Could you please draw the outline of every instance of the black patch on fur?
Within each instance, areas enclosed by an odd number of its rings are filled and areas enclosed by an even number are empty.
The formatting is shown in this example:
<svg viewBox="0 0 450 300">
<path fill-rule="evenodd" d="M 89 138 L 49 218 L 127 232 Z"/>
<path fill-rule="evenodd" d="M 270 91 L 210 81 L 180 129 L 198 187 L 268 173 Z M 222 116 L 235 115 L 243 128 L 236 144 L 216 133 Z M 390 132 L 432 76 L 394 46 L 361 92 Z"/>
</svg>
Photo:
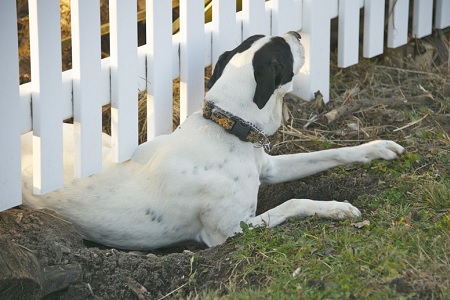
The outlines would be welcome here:
<svg viewBox="0 0 450 300">
<path fill-rule="evenodd" d="M 252 61 L 254 72 L 254 76 L 256 83 L 255 95 L 254 96 L 253 101 L 261 110 L 265 105 L 275 90 L 281 86 L 291 81 L 293 76 L 293 56 L 289 45 L 282 37 L 273 37 L 271 40 L 256 51 Z"/>
<path fill-rule="evenodd" d="M 220 55 L 215 67 L 212 75 L 206 86 L 209 90 L 220 77 L 222 75 L 223 71 L 228 63 L 236 53 L 241 53 L 250 48 L 253 43 L 263 37 L 265 35 L 255 35 L 248 38 L 244 41 L 237 47 L 231 51 L 227 51 Z"/>
<path fill-rule="evenodd" d="M 145 214 L 149 216 L 153 222 L 155 221 L 161 224 L 163 217 L 162 215 L 158 215 L 153 209 L 149 208 L 147 208 L 145 212 Z"/>
</svg>

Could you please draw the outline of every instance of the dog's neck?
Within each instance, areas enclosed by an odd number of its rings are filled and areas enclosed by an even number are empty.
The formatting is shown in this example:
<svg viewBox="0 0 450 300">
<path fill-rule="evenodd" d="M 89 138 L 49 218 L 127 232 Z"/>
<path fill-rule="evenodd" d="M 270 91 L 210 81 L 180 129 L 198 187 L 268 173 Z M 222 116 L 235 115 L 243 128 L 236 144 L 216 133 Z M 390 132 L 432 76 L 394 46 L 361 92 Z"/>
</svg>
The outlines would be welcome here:
<svg viewBox="0 0 450 300">
<path fill-rule="evenodd" d="M 204 100 L 203 117 L 212 121 L 220 126 L 226 130 L 227 132 L 236 136 L 243 141 L 252 143 L 256 147 L 264 147 L 265 151 L 269 151 L 270 147 L 270 143 L 268 138 L 266 134 L 260 129 L 253 124 L 244 120 L 243 119 L 228 112 L 215 105 L 213 102 Z"/>
<path fill-rule="evenodd" d="M 228 112 L 239 117 L 247 122 L 254 124 L 258 128 L 262 130 L 268 136 L 273 135 L 281 125 L 282 119 L 282 101 L 285 92 L 277 90 L 271 98 L 263 108 L 260 110 L 252 100 L 254 94 L 255 84 L 252 85 L 251 83 L 246 85 L 236 79 L 233 78 L 227 81 L 219 81 L 206 93 L 205 98 L 206 101 L 213 102 L 215 105 Z"/>
</svg>

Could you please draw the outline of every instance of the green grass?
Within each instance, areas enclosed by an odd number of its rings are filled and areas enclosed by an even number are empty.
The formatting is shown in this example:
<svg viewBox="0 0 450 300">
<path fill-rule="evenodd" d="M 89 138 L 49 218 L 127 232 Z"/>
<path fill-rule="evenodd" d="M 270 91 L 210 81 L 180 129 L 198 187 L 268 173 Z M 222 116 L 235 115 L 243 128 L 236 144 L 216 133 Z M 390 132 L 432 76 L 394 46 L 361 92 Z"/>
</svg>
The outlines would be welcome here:
<svg viewBox="0 0 450 300">
<path fill-rule="evenodd" d="M 333 221 L 311 218 L 304 220 L 293 219 L 283 225 L 272 229 L 264 228 L 253 229 L 243 226 L 243 233 L 234 239 L 235 250 L 231 258 L 234 268 L 220 295 L 217 291 L 204 292 L 198 296 L 202 299 L 411 299 L 450 299 L 450 262 L 450 180 L 445 174 L 440 176 L 431 167 L 426 170 L 418 165 L 448 164 L 448 152 L 426 159 L 418 154 L 407 154 L 394 163 L 374 162 L 366 167 L 366 172 L 383 173 L 386 180 L 378 183 L 383 186 L 382 192 L 375 195 L 362 195 L 353 203 L 362 209 L 362 220 Z M 358 229 L 352 223 L 364 220 L 371 223 Z"/>
</svg>

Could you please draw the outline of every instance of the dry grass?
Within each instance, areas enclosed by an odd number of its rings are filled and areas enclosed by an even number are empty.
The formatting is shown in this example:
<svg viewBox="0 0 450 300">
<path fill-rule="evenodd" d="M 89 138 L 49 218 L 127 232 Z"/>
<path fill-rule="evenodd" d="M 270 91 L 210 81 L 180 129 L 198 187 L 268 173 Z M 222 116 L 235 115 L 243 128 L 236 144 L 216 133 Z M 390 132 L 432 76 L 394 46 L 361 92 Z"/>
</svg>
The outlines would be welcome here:
<svg viewBox="0 0 450 300">
<path fill-rule="evenodd" d="M 273 142 L 280 152 L 289 151 L 285 145 L 300 144 L 303 150 L 308 150 L 308 144 L 314 149 L 314 142 L 320 141 L 343 146 L 382 137 L 388 138 L 393 133 L 405 137 L 416 131 L 425 130 L 430 134 L 443 134 L 446 141 L 450 142 L 449 136 L 450 128 L 448 121 L 450 90 L 450 76 L 449 67 L 445 65 L 440 66 L 405 69 L 382 65 L 378 61 L 364 60 L 357 65 L 343 70 L 337 68 L 334 62 L 331 66 L 330 102 L 325 105 L 319 105 L 315 102 L 309 102 L 287 95 L 286 101 L 290 111 L 291 119 L 281 128 L 280 133 Z M 325 117 L 332 111 L 340 110 L 343 106 L 349 109 L 336 120 L 331 121 Z"/>
</svg>

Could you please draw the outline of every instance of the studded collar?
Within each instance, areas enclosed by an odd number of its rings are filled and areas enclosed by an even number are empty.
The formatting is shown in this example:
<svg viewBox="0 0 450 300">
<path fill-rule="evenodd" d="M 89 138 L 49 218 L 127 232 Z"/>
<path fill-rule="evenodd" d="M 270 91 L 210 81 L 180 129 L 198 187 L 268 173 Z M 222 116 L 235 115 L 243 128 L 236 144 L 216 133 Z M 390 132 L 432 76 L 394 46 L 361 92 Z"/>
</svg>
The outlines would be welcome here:
<svg viewBox="0 0 450 300">
<path fill-rule="evenodd" d="M 252 143 L 256 148 L 264 147 L 265 151 L 269 153 L 270 147 L 270 142 L 266 134 L 260 129 L 253 124 L 242 119 L 222 109 L 214 104 L 213 102 L 204 100 L 203 117 L 212 121 L 217 124 L 223 128 L 228 132 L 236 136 L 243 141 Z"/>
</svg>

